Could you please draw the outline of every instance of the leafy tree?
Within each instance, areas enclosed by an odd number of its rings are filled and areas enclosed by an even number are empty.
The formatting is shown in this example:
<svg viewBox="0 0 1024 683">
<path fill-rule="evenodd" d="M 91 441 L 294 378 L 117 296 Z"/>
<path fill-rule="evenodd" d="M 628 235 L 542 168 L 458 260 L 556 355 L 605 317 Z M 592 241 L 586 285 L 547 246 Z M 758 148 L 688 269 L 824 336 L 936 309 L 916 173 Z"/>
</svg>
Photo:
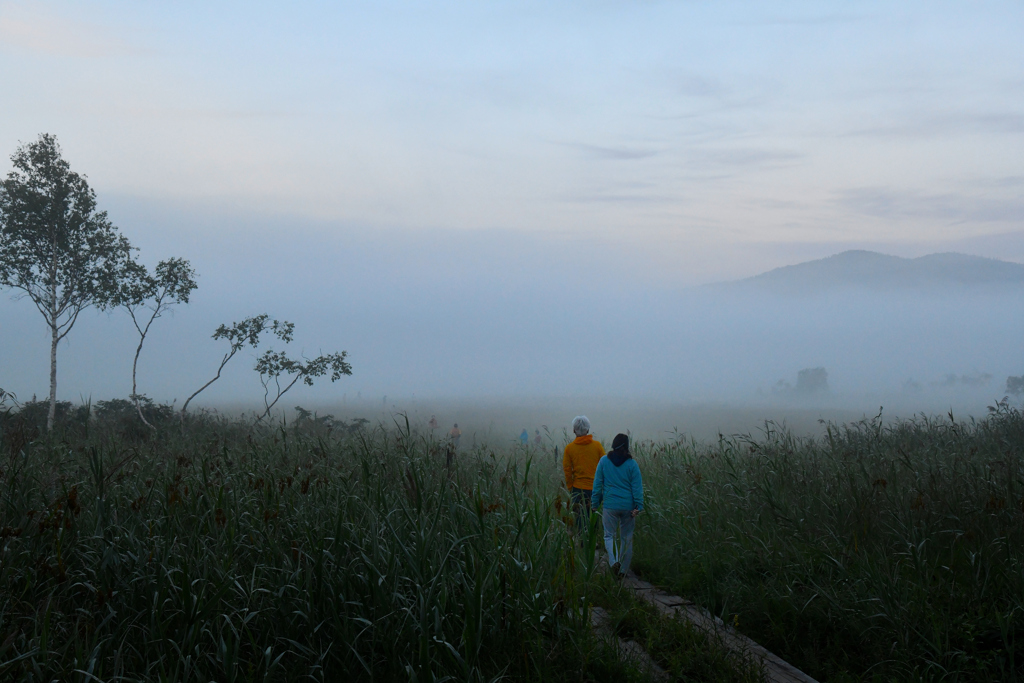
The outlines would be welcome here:
<svg viewBox="0 0 1024 683">
<path fill-rule="evenodd" d="M 369 420 L 362 418 L 354 418 L 351 423 L 336 418 L 332 415 L 319 416 L 301 406 L 295 406 L 295 411 L 299 414 L 293 422 L 293 428 L 297 431 L 308 428 L 316 429 L 326 428 L 328 432 L 335 430 L 340 430 L 346 433 L 355 434 L 364 429 L 365 425 L 369 424 Z"/>
<path fill-rule="evenodd" d="M 332 383 L 346 375 L 351 375 L 351 365 L 346 361 L 347 351 L 319 356 L 313 359 L 294 360 L 289 358 L 284 352 L 277 352 L 269 349 L 257 359 L 255 369 L 260 375 L 260 381 L 264 388 L 265 412 L 259 417 L 260 421 L 267 416 L 279 399 L 300 380 L 308 386 L 314 385 L 314 378 L 323 376 L 330 373 L 330 379 Z M 275 395 L 271 398 L 271 386 Z M 282 386 L 282 377 L 285 382 Z"/>
<path fill-rule="evenodd" d="M 146 396 L 140 396 L 137 400 L 114 399 L 96 402 L 95 415 L 97 420 L 126 423 L 132 420 L 137 413 L 137 405 L 141 405 L 149 420 L 166 421 L 172 418 L 175 412 L 172 406 L 165 404 L 158 404 Z"/>
<path fill-rule="evenodd" d="M 97 211 L 95 194 L 85 177 L 72 171 L 53 135 L 43 134 L 35 142 L 20 146 L 11 157 L 13 169 L 0 184 L 0 285 L 19 290 L 35 304 L 50 329 L 50 392 L 46 423 L 49 430 L 53 427 L 57 406 L 57 346 L 72 329 L 80 313 L 91 306 L 103 308 L 110 306 L 130 259 L 131 245 L 108 220 L 106 212 Z"/>
<path fill-rule="evenodd" d="M 151 399 L 145 396 L 138 396 L 130 399 L 113 399 L 106 401 L 98 401 L 95 408 L 95 418 L 97 422 L 102 423 L 115 427 L 120 433 L 130 436 L 144 439 L 152 434 L 155 425 L 171 423 L 175 416 L 176 411 L 172 405 L 154 403 Z M 139 424 L 139 413 L 141 407 L 142 421 L 148 429 Z"/>
<path fill-rule="evenodd" d="M 127 310 L 139 335 L 139 340 L 133 360 L 131 400 L 139 417 L 148 427 L 154 428 L 144 414 L 142 398 L 137 392 L 137 365 L 145 340 L 154 321 L 177 304 L 188 304 L 191 293 L 197 288 L 195 273 L 187 259 L 171 258 L 158 263 L 153 274 L 149 273 L 145 266 L 134 261 L 129 264 L 128 272 L 118 288 L 116 303 Z"/>
<path fill-rule="evenodd" d="M 827 370 L 823 367 L 801 369 L 798 373 L 795 390 L 797 393 L 804 394 L 824 393 L 828 391 Z"/>
<path fill-rule="evenodd" d="M 327 415 L 319 416 L 313 412 L 305 409 L 301 406 L 295 406 L 294 408 L 298 415 L 293 424 L 298 425 L 309 423 L 316 425 L 323 425 L 330 426 L 335 420 L 333 415 Z"/>
<path fill-rule="evenodd" d="M 1016 396 L 1024 394 L 1024 376 L 1008 376 L 1006 382 L 1006 391 L 1008 394 Z"/>
<path fill-rule="evenodd" d="M 47 423 L 50 406 L 49 401 L 38 401 L 33 399 L 20 404 L 18 410 L 10 415 L 11 421 L 18 423 L 15 427 L 23 430 L 31 436 L 30 440 L 37 438 L 40 431 L 47 428 Z M 57 401 L 56 406 L 54 424 L 65 428 L 72 428 L 80 430 L 87 428 L 90 419 L 92 407 L 89 402 L 76 405 L 69 401 Z"/>
<path fill-rule="evenodd" d="M 239 322 L 234 322 L 230 326 L 220 325 L 211 337 L 216 340 L 225 339 L 229 344 L 229 349 L 225 354 L 218 368 L 215 376 L 192 394 L 184 403 L 181 410 L 181 419 L 183 428 L 188 405 L 196 396 L 220 378 L 223 369 L 230 360 L 242 349 L 247 345 L 255 349 L 259 346 L 260 338 L 263 334 L 269 332 L 286 343 L 290 342 L 293 336 L 294 324 L 286 321 L 270 320 L 268 314 L 262 314 L 246 318 Z"/>
</svg>

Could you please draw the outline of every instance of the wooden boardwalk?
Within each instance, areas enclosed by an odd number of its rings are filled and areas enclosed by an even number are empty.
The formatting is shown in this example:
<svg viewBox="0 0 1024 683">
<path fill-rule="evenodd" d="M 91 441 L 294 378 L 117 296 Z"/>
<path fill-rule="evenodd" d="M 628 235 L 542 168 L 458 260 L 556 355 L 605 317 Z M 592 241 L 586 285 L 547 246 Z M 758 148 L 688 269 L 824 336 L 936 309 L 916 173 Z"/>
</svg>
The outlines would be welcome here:
<svg viewBox="0 0 1024 683">
<path fill-rule="evenodd" d="M 658 665 L 640 643 L 615 636 L 609 623 L 609 616 L 606 610 L 594 606 L 591 610 L 591 623 L 595 632 L 614 640 L 620 654 L 626 659 L 632 660 L 633 664 L 639 669 L 647 674 L 651 679 L 660 683 L 668 683 L 672 677 Z"/>
<path fill-rule="evenodd" d="M 717 639 L 730 650 L 761 664 L 770 683 L 818 683 L 813 678 L 783 660 L 701 608 L 681 597 L 669 594 L 631 574 L 622 580 L 624 585 L 632 589 L 638 598 L 652 605 L 661 613 L 671 618 L 680 617 L 687 619 L 699 630 Z M 636 655 L 641 663 L 645 665 L 655 680 L 668 680 L 668 674 L 659 668 L 644 651 L 643 657 Z M 624 641 L 619 645 L 631 653 L 641 646 L 631 641 Z M 607 619 L 605 615 L 593 618 L 596 626 L 600 628 L 601 619 Z"/>
</svg>

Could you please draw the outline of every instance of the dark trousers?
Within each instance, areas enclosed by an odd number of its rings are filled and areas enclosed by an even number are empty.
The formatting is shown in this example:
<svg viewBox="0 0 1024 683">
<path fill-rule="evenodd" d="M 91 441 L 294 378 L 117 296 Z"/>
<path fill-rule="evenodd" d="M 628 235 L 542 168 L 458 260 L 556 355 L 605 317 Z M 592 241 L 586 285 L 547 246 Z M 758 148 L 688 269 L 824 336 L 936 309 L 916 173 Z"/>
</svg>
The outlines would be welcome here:
<svg viewBox="0 0 1024 683">
<path fill-rule="evenodd" d="M 575 516 L 576 528 L 579 533 L 585 533 L 589 527 L 589 522 L 591 510 L 592 490 L 589 490 L 573 487 L 571 491 L 571 501 Z"/>
</svg>

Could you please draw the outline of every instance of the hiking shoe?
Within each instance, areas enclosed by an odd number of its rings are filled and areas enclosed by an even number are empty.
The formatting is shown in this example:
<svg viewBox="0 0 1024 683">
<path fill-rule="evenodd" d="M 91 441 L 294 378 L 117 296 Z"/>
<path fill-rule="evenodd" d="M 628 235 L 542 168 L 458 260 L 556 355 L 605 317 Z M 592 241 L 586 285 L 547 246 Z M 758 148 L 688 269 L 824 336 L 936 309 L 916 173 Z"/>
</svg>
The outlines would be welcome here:
<svg viewBox="0 0 1024 683">
<path fill-rule="evenodd" d="M 619 562 L 615 562 L 611 568 L 613 575 L 616 579 L 620 579 L 623 575 L 621 572 L 621 566 Z"/>
</svg>

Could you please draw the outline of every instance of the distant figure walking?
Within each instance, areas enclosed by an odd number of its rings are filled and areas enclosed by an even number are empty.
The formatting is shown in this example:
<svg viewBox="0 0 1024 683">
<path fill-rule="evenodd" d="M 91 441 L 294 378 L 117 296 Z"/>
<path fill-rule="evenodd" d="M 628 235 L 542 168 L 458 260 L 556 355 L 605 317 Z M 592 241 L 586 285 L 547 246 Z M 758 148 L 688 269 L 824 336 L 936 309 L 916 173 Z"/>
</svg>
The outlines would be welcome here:
<svg viewBox="0 0 1024 683">
<path fill-rule="evenodd" d="M 432 415 L 428 425 L 431 431 L 438 429 L 439 425 L 435 415 Z"/>
<path fill-rule="evenodd" d="M 540 447 L 542 444 L 542 438 L 539 430 L 540 429 L 536 430 L 535 431 L 534 443 L 536 447 Z"/>
<path fill-rule="evenodd" d="M 639 467 L 630 452 L 628 436 L 620 433 L 613 440 L 613 448 L 598 464 L 594 478 L 592 500 L 594 510 L 603 506 L 604 539 L 610 567 L 616 578 L 624 577 L 628 572 L 632 557 L 633 534 L 637 515 L 644 509 L 642 476 Z"/>
<path fill-rule="evenodd" d="M 601 444 L 590 435 L 591 424 L 586 416 L 578 416 L 573 420 L 572 427 L 576 438 L 564 448 L 563 465 L 566 487 L 570 493 L 571 503 L 575 513 L 577 532 L 586 530 L 591 510 L 591 501 L 595 472 L 599 461 L 605 453 Z"/>
<path fill-rule="evenodd" d="M 527 447 L 529 442 L 529 435 L 526 429 L 524 427 L 519 437 L 522 446 Z"/>
<path fill-rule="evenodd" d="M 451 442 L 454 447 L 458 447 L 462 432 L 459 428 L 456 422 L 453 427 L 449 433 L 449 438 Z"/>
</svg>

